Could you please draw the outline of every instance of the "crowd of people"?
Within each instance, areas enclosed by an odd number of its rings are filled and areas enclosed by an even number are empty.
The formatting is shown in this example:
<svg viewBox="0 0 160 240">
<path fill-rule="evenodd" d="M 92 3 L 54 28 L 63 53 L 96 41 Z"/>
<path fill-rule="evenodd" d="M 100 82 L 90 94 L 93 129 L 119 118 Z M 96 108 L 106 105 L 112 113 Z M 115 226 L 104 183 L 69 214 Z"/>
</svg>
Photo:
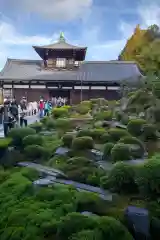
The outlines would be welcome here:
<svg viewBox="0 0 160 240">
<path fill-rule="evenodd" d="M 32 115 L 38 115 L 41 119 L 45 116 L 49 116 L 50 112 L 51 111 L 53 107 L 60 107 L 64 106 L 67 102 L 68 101 L 64 98 L 60 97 L 56 98 L 53 98 L 49 100 L 45 100 L 41 97 L 39 101 L 29 102 L 27 102 L 27 101 L 26 97 L 22 97 L 21 102 L 20 100 L 19 104 L 15 98 L 11 100 L 7 99 L 4 99 L 4 103 L 1 107 L 0 110 L 0 114 L 3 125 L 5 138 L 8 134 L 9 130 L 17 126 L 23 127 L 28 125 L 28 118 Z"/>
</svg>

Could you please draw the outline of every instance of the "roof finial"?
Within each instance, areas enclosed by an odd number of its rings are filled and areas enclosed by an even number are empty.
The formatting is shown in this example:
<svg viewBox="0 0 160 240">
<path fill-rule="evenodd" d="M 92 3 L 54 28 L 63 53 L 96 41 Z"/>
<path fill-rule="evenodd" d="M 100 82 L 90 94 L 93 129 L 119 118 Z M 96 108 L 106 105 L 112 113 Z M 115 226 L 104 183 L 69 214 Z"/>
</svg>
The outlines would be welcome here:
<svg viewBox="0 0 160 240">
<path fill-rule="evenodd" d="M 64 34 L 65 33 L 61 32 L 59 37 L 59 41 L 62 42 L 66 41 L 65 40 Z"/>
</svg>

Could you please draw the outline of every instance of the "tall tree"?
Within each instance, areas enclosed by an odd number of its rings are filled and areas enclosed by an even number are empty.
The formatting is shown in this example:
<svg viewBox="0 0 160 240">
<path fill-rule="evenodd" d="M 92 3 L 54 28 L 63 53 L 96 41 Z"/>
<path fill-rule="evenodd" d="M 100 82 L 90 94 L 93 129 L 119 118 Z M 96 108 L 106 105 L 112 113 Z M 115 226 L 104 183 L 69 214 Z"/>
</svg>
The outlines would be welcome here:
<svg viewBox="0 0 160 240">
<path fill-rule="evenodd" d="M 159 70 L 160 68 L 160 30 L 158 26 L 157 25 L 153 25 L 151 26 L 147 29 L 140 29 L 140 28 L 139 24 L 135 29 L 134 33 L 133 34 L 129 40 L 127 41 L 126 45 L 119 56 L 119 60 L 131 61 L 135 61 L 138 65 L 141 70 L 145 75 L 151 73 L 154 75 L 158 76 L 160 72 Z"/>
</svg>

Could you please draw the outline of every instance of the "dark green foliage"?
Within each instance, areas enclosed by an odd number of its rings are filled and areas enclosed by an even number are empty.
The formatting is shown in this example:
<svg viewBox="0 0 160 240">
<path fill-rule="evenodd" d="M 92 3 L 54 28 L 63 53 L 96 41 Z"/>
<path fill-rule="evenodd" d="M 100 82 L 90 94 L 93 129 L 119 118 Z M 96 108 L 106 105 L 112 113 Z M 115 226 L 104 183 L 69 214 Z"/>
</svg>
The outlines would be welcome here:
<svg viewBox="0 0 160 240">
<path fill-rule="evenodd" d="M 73 234 L 69 240 L 98 240 L 96 239 L 101 240 L 103 240 L 102 233 L 96 229 L 94 230 L 83 230 L 77 233 L 78 234 Z"/>
<path fill-rule="evenodd" d="M 135 174 L 134 167 L 122 162 L 119 162 L 114 165 L 113 169 L 109 172 L 108 176 L 104 177 L 101 178 L 101 184 L 104 188 L 109 189 L 115 192 L 120 193 L 125 193 L 129 194 L 130 193 L 134 193 L 137 189 L 134 179 Z"/>
<path fill-rule="evenodd" d="M 102 142 L 100 143 L 108 143 L 106 142 L 110 141 L 110 135 L 108 133 L 104 133 L 101 137 L 100 141 Z"/>
<path fill-rule="evenodd" d="M 94 143 L 92 138 L 91 137 L 87 137 L 88 136 L 84 137 L 78 137 L 73 140 L 72 145 L 73 150 L 81 150 L 92 149 L 94 147 Z"/>
<path fill-rule="evenodd" d="M 25 128 L 15 128 L 11 129 L 10 133 L 9 131 L 9 136 L 12 140 L 12 144 L 18 148 L 18 147 L 22 147 L 23 143 L 23 139 L 27 136 L 29 135 L 33 135 L 37 133 L 36 132 L 34 129 L 27 127 Z"/>
<path fill-rule="evenodd" d="M 28 160 L 36 161 L 40 161 L 45 160 L 46 162 L 49 158 L 51 154 L 50 150 L 45 148 L 46 147 L 41 146 L 34 144 L 36 145 L 30 145 L 25 147 L 24 151 L 25 155 Z"/>
<path fill-rule="evenodd" d="M 82 137 L 87 136 L 91 137 L 91 130 L 89 129 L 83 129 L 81 130 L 77 133 L 77 137 Z"/>
<path fill-rule="evenodd" d="M 141 142 L 138 138 L 130 136 L 128 137 L 124 137 L 119 140 L 119 143 L 122 143 L 139 147 L 137 149 L 133 151 L 134 150 L 130 150 L 132 151 L 132 153 L 133 158 L 139 158 L 143 157 L 145 151 L 145 147 L 142 141 Z"/>
<path fill-rule="evenodd" d="M 77 233 L 85 229 L 92 229 L 96 228 L 96 224 L 97 224 L 96 220 L 94 220 L 94 218 L 82 215 L 83 214 L 77 213 L 71 213 L 69 214 L 61 219 L 61 220 L 58 227 L 58 237 L 61 239 L 67 239 L 72 235 L 75 233 Z"/>
<path fill-rule="evenodd" d="M 112 119 L 112 111 L 104 111 L 100 112 L 96 114 L 95 114 L 94 118 L 97 120 L 107 121 L 111 121 Z"/>
<path fill-rule="evenodd" d="M 127 126 L 127 128 L 129 132 L 130 133 L 134 136 L 138 136 L 142 135 L 143 130 L 143 126 L 146 124 L 146 120 L 142 119 L 132 119 L 134 120 L 130 120 Z"/>
<path fill-rule="evenodd" d="M 39 177 L 39 172 L 37 170 L 29 168 L 25 168 L 21 169 L 21 172 L 22 176 L 23 176 L 29 180 L 32 181 L 37 180 Z"/>
<path fill-rule="evenodd" d="M 26 136 L 23 140 L 23 146 L 34 145 L 41 145 L 39 146 L 43 145 L 43 137 L 37 134 L 33 135 L 30 135 Z"/>
<path fill-rule="evenodd" d="M 101 142 L 101 138 L 105 133 L 106 132 L 105 129 L 101 128 L 97 129 L 99 128 L 95 129 L 92 129 L 90 135 L 95 142 Z"/>
<path fill-rule="evenodd" d="M 76 109 L 76 112 L 80 114 L 80 115 L 84 115 L 88 113 L 90 109 L 90 105 L 89 107 L 88 104 L 82 103 L 78 105 Z"/>
<path fill-rule="evenodd" d="M 2 158 L 6 152 L 8 148 L 12 141 L 12 139 L 6 138 L 4 139 L 0 139 L 0 158 Z"/>
<path fill-rule="evenodd" d="M 129 132 L 128 134 L 127 130 L 115 128 L 111 128 L 108 132 L 108 133 L 110 136 L 110 141 L 112 142 L 116 142 L 120 140 L 120 138 L 127 136 L 129 136 Z"/>
<path fill-rule="evenodd" d="M 111 151 L 111 158 L 114 162 L 121 161 L 130 160 L 132 156 L 131 153 L 131 151 L 129 145 L 121 143 L 116 143 L 118 144 L 115 144 Z"/>
<path fill-rule="evenodd" d="M 160 187 L 159 189 L 160 183 L 160 170 L 159 172 L 160 166 L 160 155 L 155 155 L 144 164 L 139 167 L 137 171 L 136 182 L 137 183 L 141 194 L 145 196 L 150 197 L 156 198 L 160 197 Z"/>
<path fill-rule="evenodd" d="M 30 127 L 34 129 L 36 132 L 37 133 L 41 132 L 43 127 L 43 124 L 41 122 L 37 122 L 30 125 Z"/>
<path fill-rule="evenodd" d="M 47 130 L 51 130 L 55 128 L 55 121 L 52 119 L 48 118 L 45 123 L 45 126 Z"/>
<path fill-rule="evenodd" d="M 68 115 L 69 113 L 67 108 L 63 107 L 59 108 L 53 108 L 52 112 L 52 116 L 56 119 L 59 118 L 68 117 Z"/>
<path fill-rule="evenodd" d="M 66 119 L 60 118 L 56 120 L 55 123 L 55 128 L 58 130 L 65 132 L 70 130 L 72 126 L 70 119 Z"/>
<path fill-rule="evenodd" d="M 104 145 L 103 153 L 104 159 L 108 160 L 109 158 L 110 160 L 111 155 L 111 151 L 114 146 L 114 144 L 109 142 Z"/>
<path fill-rule="evenodd" d="M 78 212 L 82 212 L 86 211 L 99 215 L 105 215 L 106 213 L 107 208 L 111 207 L 110 206 L 110 204 L 104 200 L 100 198 L 99 197 L 99 196 L 93 193 L 94 194 L 86 192 L 83 193 L 77 197 L 77 210 Z"/>
<path fill-rule="evenodd" d="M 156 126 L 152 124 L 146 124 L 144 125 L 143 126 L 142 135 L 144 140 L 146 141 L 149 140 L 156 140 L 157 139 L 156 130 Z"/>
<path fill-rule="evenodd" d="M 74 138 L 72 134 L 65 134 L 64 136 L 63 134 L 62 140 L 63 146 L 70 148 L 72 145 L 73 138 Z"/>
</svg>

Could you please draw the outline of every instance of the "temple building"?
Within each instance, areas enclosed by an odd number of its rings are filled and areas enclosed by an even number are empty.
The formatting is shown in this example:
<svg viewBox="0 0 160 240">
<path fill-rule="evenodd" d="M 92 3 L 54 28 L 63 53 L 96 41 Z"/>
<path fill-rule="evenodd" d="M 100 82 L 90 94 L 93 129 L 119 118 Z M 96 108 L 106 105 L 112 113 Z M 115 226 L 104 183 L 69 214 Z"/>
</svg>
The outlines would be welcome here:
<svg viewBox="0 0 160 240">
<path fill-rule="evenodd" d="M 115 99 L 119 98 L 119 89 L 122 83 L 125 81 L 132 83 L 136 83 L 141 78 L 141 74 L 137 66 L 134 62 L 114 61 L 85 61 L 86 51 L 87 53 L 87 47 L 75 46 L 68 43 L 66 41 L 63 33 L 61 33 L 58 41 L 53 44 L 42 46 L 33 46 L 33 48 L 39 56 L 41 60 L 32 60 L 10 59 L 8 58 L 5 65 L 0 74 L 0 83 L 3 94 L 3 97 L 14 97 L 18 100 L 23 96 L 27 97 L 28 101 L 38 101 L 41 95 L 46 99 L 59 96 L 67 98 L 71 103 L 75 103 L 92 98 L 98 98 Z"/>
</svg>

